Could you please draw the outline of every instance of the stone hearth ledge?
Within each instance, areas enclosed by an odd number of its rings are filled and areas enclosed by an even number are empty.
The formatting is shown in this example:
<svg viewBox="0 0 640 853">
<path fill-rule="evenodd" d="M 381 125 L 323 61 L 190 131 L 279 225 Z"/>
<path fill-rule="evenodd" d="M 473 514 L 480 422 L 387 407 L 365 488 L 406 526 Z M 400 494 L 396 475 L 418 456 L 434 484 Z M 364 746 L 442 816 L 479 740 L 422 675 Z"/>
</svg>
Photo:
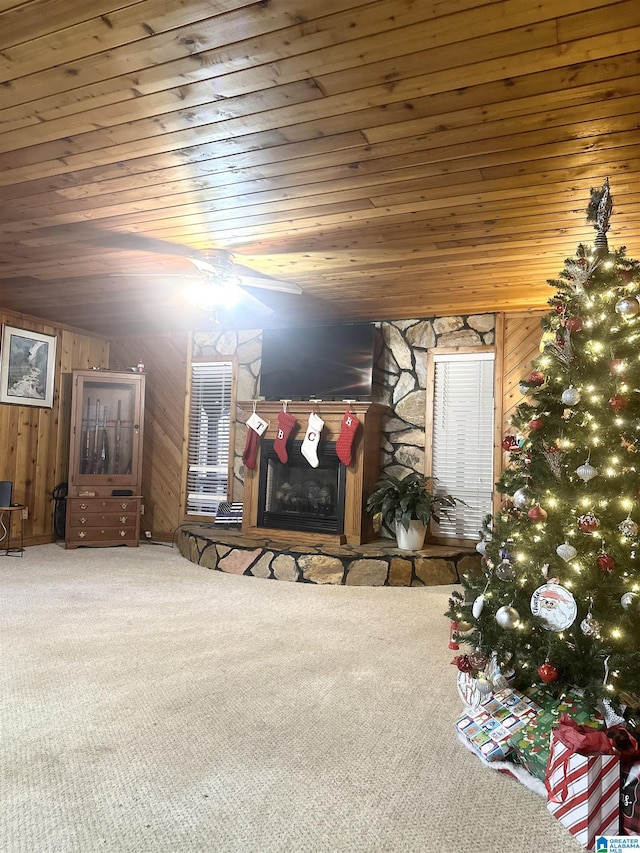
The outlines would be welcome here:
<svg viewBox="0 0 640 853">
<path fill-rule="evenodd" d="M 383 539 L 363 545 L 354 546 L 346 545 L 334 546 L 322 544 L 304 545 L 288 543 L 267 538 L 248 537 L 238 531 L 214 529 L 210 526 L 190 525 L 179 531 L 177 542 L 181 553 L 192 562 L 206 568 L 233 574 L 293 582 L 365 586 L 428 586 L 458 583 L 465 572 L 481 572 L 480 555 L 474 550 L 456 546 L 426 545 L 423 550 L 412 552 L 398 550 L 393 540 Z"/>
</svg>

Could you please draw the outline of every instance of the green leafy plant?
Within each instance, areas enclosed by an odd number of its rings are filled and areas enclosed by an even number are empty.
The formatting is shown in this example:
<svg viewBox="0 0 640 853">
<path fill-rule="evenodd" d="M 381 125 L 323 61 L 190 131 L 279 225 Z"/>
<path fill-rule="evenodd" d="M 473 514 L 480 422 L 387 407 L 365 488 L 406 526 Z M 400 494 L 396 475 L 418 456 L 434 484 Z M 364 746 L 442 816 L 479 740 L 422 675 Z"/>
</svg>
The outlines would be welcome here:
<svg viewBox="0 0 640 853">
<path fill-rule="evenodd" d="M 366 509 L 373 516 L 375 525 L 379 528 L 384 523 L 393 530 L 398 523 L 408 531 L 410 520 L 421 520 L 427 527 L 432 517 L 439 523 L 441 514 L 449 517 L 448 509 L 464 502 L 448 494 L 436 494 L 435 489 L 436 478 L 428 477 L 417 472 L 413 472 L 401 479 L 390 475 L 383 476 L 374 486 L 374 490 L 367 499 Z"/>
</svg>

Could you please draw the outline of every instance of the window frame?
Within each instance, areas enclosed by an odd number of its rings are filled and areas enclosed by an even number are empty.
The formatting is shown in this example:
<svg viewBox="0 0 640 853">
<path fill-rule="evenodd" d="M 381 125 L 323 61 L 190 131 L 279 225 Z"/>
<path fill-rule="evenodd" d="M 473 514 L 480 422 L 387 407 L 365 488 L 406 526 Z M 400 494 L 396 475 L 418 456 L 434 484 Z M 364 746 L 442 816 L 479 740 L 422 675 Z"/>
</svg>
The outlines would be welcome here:
<svg viewBox="0 0 640 853">
<path fill-rule="evenodd" d="M 237 366 L 237 359 L 235 355 L 216 355 L 210 356 L 193 357 L 187 361 L 187 388 L 185 410 L 185 436 L 183 462 L 183 518 L 187 521 L 201 520 L 210 522 L 215 518 L 215 514 L 198 512 L 189 510 L 189 483 L 190 463 L 189 459 L 192 436 L 191 431 L 191 410 L 192 402 L 194 365 L 202 364 L 223 363 L 231 364 L 231 387 L 229 421 L 229 441 L 227 467 L 227 486 L 225 499 L 228 503 L 232 500 L 234 471 L 236 417 Z"/>
<path fill-rule="evenodd" d="M 489 353 L 493 355 L 493 423 L 491 452 L 492 466 L 492 484 L 497 480 L 497 465 L 500 459 L 499 450 L 501 399 L 502 390 L 499 366 L 498 350 L 495 346 L 478 345 L 467 347 L 432 347 L 427 350 L 426 414 L 425 419 L 425 465 L 424 472 L 426 476 L 433 476 L 433 443 L 435 392 L 435 366 L 437 362 L 437 356 L 456 355 L 472 355 L 482 353 Z M 429 533 L 428 541 L 441 544 L 473 547 L 479 540 L 479 534 L 473 538 L 445 537 Z M 492 485 L 492 498 L 488 513 L 495 509 L 495 486 Z"/>
</svg>

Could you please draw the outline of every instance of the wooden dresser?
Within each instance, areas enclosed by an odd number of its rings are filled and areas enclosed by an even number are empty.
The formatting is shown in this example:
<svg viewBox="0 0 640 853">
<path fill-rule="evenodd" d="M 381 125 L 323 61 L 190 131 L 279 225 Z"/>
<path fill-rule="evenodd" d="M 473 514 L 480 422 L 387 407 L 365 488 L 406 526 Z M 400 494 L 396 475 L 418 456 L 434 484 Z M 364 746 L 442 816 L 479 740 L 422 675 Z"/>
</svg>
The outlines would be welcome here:
<svg viewBox="0 0 640 853">
<path fill-rule="evenodd" d="M 93 546 L 138 545 L 140 537 L 140 513 L 142 496 L 132 496 L 130 497 L 76 497 L 67 499 L 67 514 L 66 547 Z"/>
</svg>

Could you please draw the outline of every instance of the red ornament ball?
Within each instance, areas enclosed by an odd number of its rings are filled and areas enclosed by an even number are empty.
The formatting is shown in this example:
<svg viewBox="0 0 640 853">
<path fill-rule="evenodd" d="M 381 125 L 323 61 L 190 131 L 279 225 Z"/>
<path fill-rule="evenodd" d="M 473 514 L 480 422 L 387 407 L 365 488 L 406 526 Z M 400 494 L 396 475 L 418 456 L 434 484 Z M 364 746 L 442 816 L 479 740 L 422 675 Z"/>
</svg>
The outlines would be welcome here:
<svg viewBox="0 0 640 853">
<path fill-rule="evenodd" d="M 583 326 L 583 322 L 581 318 L 577 316 L 572 316 L 567 319 L 565 323 L 566 328 L 571 332 L 577 332 L 581 330 Z"/>
<path fill-rule="evenodd" d="M 548 515 L 546 511 L 539 505 L 534 505 L 528 512 L 528 517 L 536 523 L 542 522 L 546 520 Z"/>
<path fill-rule="evenodd" d="M 563 303 L 559 303 L 555 305 L 555 312 L 559 314 L 563 314 L 566 308 L 566 307 Z"/>
<path fill-rule="evenodd" d="M 469 659 L 468 655 L 458 655 L 450 662 L 455 665 L 456 665 L 459 671 L 467 673 L 471 672 L 473 669 L 472 663 Z"/>
<path fill-rule="evenodd" d="M 540 418 L 533 418 L 528 424 L 529 429 L 534 432 L 542 430 L 544 428 L 545 424 L 544 420 Z"/>
<path fill-rule="evenodd" d="M 502 441 L 502 447 L 504 451 L 511 452 L 519 450 L 519 446 L 516 437 L 513 435 L 509 434 L 505 435 Z"/>
<path fill-rule="evenodd" d="M 545 380 L 544 374 L 540 371 L 534 370 L 529 375 L 526 380 L 526 383 L 534 387 L 538 387 L 544 384 Z"/>
<path fill-rule="evenodd" d="M 633 278 L 633 271 L 629 270 L 621 270 L 619 273 L 622 280 L 627 284 L 632 282 Z"/>
<path fill-rule="evenodd" d="M 597 530 L 600 525 L 598 518 L 593 513 L 589 512 L 578 517 L 578 526 L 581 531 L 585 533 L 591 533 Z"/>
<path fill-rule="evenodd" d="M 549 684 L 555 682 L 558 678 L 559 673 L 556 667 L 546 661 L 545 663 L 538 668 L 538 675 L 543 682 Z"/>
<path fill-rule="evenodd" d="M 617 412 L 624 410 L 628 406 L 629 402 L 628 398 L 623 395 L 618 394 L 613 396 L 609 399 L 609 403 L 612 409 Z"/>
<path fill-rule="evenodd" d="M 599 567 L 603 572 L 607 573 L 611 573 L 615 566 L 615 561 L 609 554 L 603 553 L 598 556 L 597 561 Z"/>
</svg>

